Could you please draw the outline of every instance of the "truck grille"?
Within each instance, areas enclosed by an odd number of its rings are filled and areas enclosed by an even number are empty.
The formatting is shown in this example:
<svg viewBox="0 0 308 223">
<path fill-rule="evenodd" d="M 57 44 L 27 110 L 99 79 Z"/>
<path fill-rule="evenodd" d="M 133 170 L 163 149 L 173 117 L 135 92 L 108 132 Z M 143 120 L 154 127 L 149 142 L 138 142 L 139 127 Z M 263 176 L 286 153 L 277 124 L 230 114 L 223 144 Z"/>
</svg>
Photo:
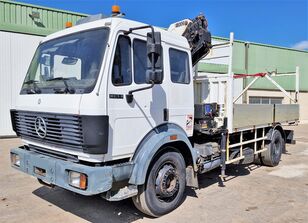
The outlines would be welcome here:
<svg viewBox="0 0 308 223">
<path fill-rule="evenodd" d="M 12 115 L 12 120 L 14 129 L 19 136 L 26 139 L 31 139 L 40 142 L 51 144 L 53 144 L 57 146 L 68 147 L 71 149 L 82 150 L 83 148 L 83 143 L 82 124 L 80 116 L 57 114 L 45 113 L 41 113 L 21 111 L 14 111 Z M 38 119 L 43 120 L 41 125 L 46 131 L 41 134 L 37 134 L 38 124 Z"/>
</svg>

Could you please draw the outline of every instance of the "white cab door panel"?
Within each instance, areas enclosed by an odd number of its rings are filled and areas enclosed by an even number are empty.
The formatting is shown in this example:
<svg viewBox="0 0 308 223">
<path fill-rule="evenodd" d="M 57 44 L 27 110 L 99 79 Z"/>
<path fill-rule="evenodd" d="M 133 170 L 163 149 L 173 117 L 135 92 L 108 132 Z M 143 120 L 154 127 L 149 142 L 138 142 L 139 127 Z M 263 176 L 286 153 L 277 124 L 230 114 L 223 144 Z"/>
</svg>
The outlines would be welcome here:
<svg viewBox="0 0 308 223">
<path fill-rule="evenodd" d="M 165 60 L 169 65 L 168 70 L 169 74 L 168 77 L 170 90 L 168 95 L 169 99 L 169 122 L 177 124 L 185 130 L 188 136 L 192 136 L 193 132 L 193 125 L 194 105 L 193 84 L 191 62 L 191 57 L 189 52 L 185 50 L 171 47 L 168 50 L 168 55 Z"/>
<path fill-rule="evenodd" d="M 108 87 L 108 112 L 110 125 L 109 140 L 109 152 L 105 160 L 126 157 L 134 153 L 138 145 L 148 132 L 152 129 L 164 122 L 163 112 L 167 105 L 167 94 L 166 92 L 167 86 L 164 82 L 160 85 L 156 85 L 151 89 L 140 91 L 133 93 L 134 99 L 132 103 L 126 102 L 126 95 L 131 90 L 135 90 L 149 85 L 145 83 L 146 58 L 147 60 L 145 37 L 135 36 L 132 33 L 129 38 L 120 35 L 117 42 L 117 48 L 113 54 L 109 76 Z"/>
</svg>

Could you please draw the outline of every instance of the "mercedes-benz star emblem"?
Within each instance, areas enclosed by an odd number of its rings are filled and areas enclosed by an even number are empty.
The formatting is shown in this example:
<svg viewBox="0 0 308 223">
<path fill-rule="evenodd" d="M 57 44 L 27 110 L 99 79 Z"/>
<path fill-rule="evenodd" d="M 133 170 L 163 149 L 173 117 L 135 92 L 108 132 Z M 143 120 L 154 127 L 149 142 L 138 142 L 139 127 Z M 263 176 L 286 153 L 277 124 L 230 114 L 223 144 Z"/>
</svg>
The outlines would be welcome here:
<svg viewBox="0 0 308 223">
<path fill-rule="evenodd" d="M 45 122 L 43 118 L 41 117 L 37 117 L 35 121 L 35 128 L 37 135 L 41 138 L 45 138 L 47 133 L 47 127 Z"/>
</svg>

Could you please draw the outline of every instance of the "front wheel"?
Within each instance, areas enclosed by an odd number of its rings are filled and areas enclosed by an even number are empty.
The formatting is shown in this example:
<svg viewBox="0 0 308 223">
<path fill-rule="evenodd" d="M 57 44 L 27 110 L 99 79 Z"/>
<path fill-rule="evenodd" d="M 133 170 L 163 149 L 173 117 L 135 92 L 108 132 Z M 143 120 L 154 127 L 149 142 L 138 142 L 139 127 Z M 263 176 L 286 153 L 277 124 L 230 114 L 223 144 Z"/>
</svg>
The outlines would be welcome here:
<svg viewBox="0 0 308 223">
<path fill-rule="evenodd" d="M 135 205 L 140 211 L 146 214 L 154 217 L 158 217 L 168 213 L 177 208 L 182 202 L 184 197 L 184 193 L 186 184 L 186 178 L 185 163 L 183 157 L 180 153 L 176 152 L 167 152 L 162 155 L 157 159 L 152 164 L 148 171 L 147 179 L 145 184 L 139 187 L 139 191 L 138 195 L 132 198 Z"/>
</svg>

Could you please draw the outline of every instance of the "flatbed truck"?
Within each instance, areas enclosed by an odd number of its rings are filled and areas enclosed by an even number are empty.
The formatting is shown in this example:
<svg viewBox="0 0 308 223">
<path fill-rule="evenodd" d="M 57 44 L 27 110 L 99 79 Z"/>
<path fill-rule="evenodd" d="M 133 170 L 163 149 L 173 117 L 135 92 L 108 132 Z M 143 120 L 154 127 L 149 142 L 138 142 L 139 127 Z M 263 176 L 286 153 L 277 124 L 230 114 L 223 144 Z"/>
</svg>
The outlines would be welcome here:
<svg viewBox="0 0 308 223">
<path fill-rule="evenodd" d="M 42 184 L 52 187 L 57 186 L 82 195 L 100 195 L 111 202 L 131 198 L 138 209 L 147 215 L 158 217 L 174 210 L 182 203 L 186 186 L 198 188 L 198 175 L 220 167 L 222 180 L 226 177 L 226 166 L 230 164 L 245 164 L 256 163 L 269 166 L 278 165 L 286 143 L 292 142 L 293 131 L 283 130 L 283 125 L 294 124 L 299 120 L 299 108 L 296 102 L 291 105 L 262 105 L 236 104 L 237 99 L 234 94 L 233 82 L 240 75 L 232 73 L 232 59 L 233 33 L 227 43 L 211 44 L 211 35 L 207 28 L 207 20 L 201 15 L 192 20 L 184 20 L 172 25 L 166 30 L 123 18 L 115 13 L 112 17 L 104 18 L 97 16 L 84 19 L 74 26 L 50 35 L 43 39 L 36 51 L 27 73 L 19 95 L 16 107 L 11 110 L 12 125 L 15 132 L 23 140 L 23 145 L 10 151 L 12 167 L 35 177 Z M 210 62 L 224 56 L 217 53 L 223 46 L 229 49 L 228 73 L 198 73 L 194 67 L 201 60 Z M 212 90 L 211 85 L 215 80 L 221 86 L 219 91 Z M 271 80 L 273 73 L 266 73 L 254 79 L 265 77 Z M 210 92 L 212 99 L 207 102 L 205 91 Z M 201 97 L 196 92 L 197 86 L 201 86 Z M 294 74 L 298 80 L 299 68 Z"/>
</svg>

